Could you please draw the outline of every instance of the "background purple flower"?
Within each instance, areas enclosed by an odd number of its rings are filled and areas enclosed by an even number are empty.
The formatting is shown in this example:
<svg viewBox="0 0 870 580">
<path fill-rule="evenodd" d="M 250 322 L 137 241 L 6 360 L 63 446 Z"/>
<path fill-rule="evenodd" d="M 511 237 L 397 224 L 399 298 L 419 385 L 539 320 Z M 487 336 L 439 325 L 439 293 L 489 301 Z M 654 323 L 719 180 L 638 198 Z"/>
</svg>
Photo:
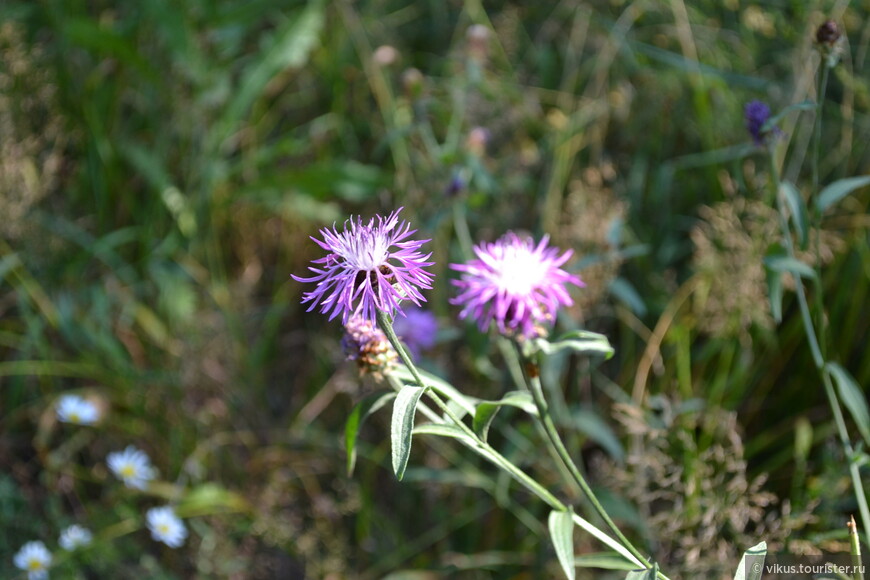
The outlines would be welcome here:
<svg viewBox="0 0 870 580">
<path fill-rule="evenodd" d="M 435 343 L 438 326 L 436 316 L 429 311 L 418 308 L 409 308 L 406 312 L 406 317 L 395 320 L 394 329 L 397 335 L 412 353 L 413 358 L 418 358 L 421 351 L 431 348 Z"/>
<path fill-rule="evenodd" d="M 746 128 L 757 145 L 763 145 L 767 131 L 762 132 L 763 126 L 769 119 L 771 115 L 770 108 L 763 102 L 758 100 L 754 100 L 744 106 L 744 115 Z"/>
<path fill-rule="evenodd" d="M 543 335 L 560 305 L 569 306 L 573 303 L 565 287 L 566 282 L 584 287 L 582 280 L 560 268 L 573 254 L 569 249 L 559 256 L 559 249 L 547 247 L 549 239 L 547 235 L 535 246 L 534 241 L 510 232 L 494 243 L 484 243 L 474 248 L 477 258 L 466 264 L 451 264 L 451 268 L 463 273 L 460 279 L 452 282 L 460 289 L 460 294 L 450 302 L 462 305 L 461 320 L 470 317 L 478 322 L 480 329 L 484 330 L 494 321 L 502 334 L 532 338 Z"/>
<path fill-rule="evenodd" d="M 425 261 L 432 255 L 419 252 L 420 245 L 430 240 L 406 240 L 415 233 L 405 221 L 398 222 L 400 208 L 385 218 L 379 215 L 364 225 L 360 216 L 354 220 L 353 215 L 345 224 L 344 231 L 338 232 L 335 226 L 320 231 L 324 241 L 310 238 L 330 253 L 323 258 L 314 260 L 309 268 L 315 275 L 308 278 L 292 276 L 296 281 L 317 283 L 315 290 L 304 293 L 302 303 L 311 302 L 310 311 L 319 304 L 321 313 L 330 313 L 330 321 L 340 313 L 344 324 L 351 315 L 358 315 L 367 320 L 375 320 L 377 310 L 393 313 L 397 310 L 403 313 L 399 303 L 406 298 L 418 306 L 425 300 L 418 289 L 430 289 L 433 276 L 423 269 L 433 263 Z"/>
</svg>

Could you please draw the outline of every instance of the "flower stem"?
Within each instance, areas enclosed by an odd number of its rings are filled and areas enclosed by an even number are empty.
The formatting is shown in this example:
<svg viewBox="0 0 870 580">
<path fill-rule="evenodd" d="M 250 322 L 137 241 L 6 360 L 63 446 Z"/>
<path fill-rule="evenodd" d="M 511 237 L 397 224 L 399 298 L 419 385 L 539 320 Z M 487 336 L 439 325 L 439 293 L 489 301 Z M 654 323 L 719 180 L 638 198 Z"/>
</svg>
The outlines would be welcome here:
<svg viewBox="0 0 870 580">
<path fill-rule="evenodd" d="M 813 131 L 813 151 L 811 162 L 812 191 L 817 195 L 820 190 L 820 173 L 819 169 L 822 134 L 823 107 L 830 69 L 826 58 L 822 55 L 820 65 L 822 71 L 818 78 L 817 93 L 818 102 L 816 107 Z M 821 241 L 821 211 L 816 204 L 812 204 L 812 227 L 817 231 L 813 244 L 815 255 L 817 277 L 816 282 L 816 299 L 815 304 L 818 326 L 822 331 L 819 337 L 820 352 L 824 358 L 826 352 L 826 334 L 824 330 L 824 307 L 822 298 L 823 294 L 821 275 L 820 245 Z"/>
<path fill-rule="evenodd" d="M 538 419 L 542 424 L 551 445 L 574 480 L 593 507 L 595 511 L 625 548 L 647 569 L 652 567 L 643 555 L 624 535 L 609 516 L 588 484 L 566 448 L 550 415 L 539 376 L 539 365 L 537 359 L 529 361 L 535 370 L 533 374 L 526 373 L 528 385 L 538 411 Z"/>
</svg>

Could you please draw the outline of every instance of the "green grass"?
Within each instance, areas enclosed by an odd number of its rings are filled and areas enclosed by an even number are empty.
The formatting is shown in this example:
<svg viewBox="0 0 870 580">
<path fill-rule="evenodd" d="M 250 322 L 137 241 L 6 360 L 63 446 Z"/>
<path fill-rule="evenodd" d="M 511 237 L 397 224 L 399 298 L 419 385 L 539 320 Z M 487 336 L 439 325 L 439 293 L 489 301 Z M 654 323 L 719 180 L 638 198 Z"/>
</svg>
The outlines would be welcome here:
<svg viewBox="0 0 870 580">
<path fill-rule="evenodd" d="M 388 413 L 377 414 L 363 429 L 356 474 L 346 477 L 342 426 L 353 404 L 376 386 L 342 358 L 340 326 L 298 304 L 304 286 L 291 280 L 319 251 L 308 237 L 327 224 L 405 206 L 405 216 L 431 241 L 437 285 L 427 296 L 443 327 L 438 344 L 422 364 L 472 395 L 493 399 L 512 387 L 494 342 L 456 320 L 448 264 L 467 256 L 469 242 L 493 239 L 509 229 L 550 234 L 561 247 L 573 246 L 592 300 L 563 314 L 561 328 L 584 327 L 608 335 L 618 354 L 599 368 L 565 356 L 550 369 L 568 411 L 561 414 L 563 432 L 628 533 L 674 571 L 691 565 L 639 520 L 665 513 L 683 537 L 693 539 L 707 496 L 691 481 L 720 450 L 738 451 L 716 423 L 733 412 L 743 465 L 716 464 L 717 475 L 767 480 L 743 498 L 774 497 L 758 519 L 719 533 L 738 556 L 788 502 L 799 517 L 788 538 L 835 550 L 826 533 L 845 541 L 844 517 L 856 510 L 829 409 L 809 353 L 793 292 L 786 290 L 781 325 L 710 332 L 692 286 L 698 278 L 693 237 L 705 206 L 766 197 L 767 169 L 762 155 L 737 156 L 749 141 L 743 125 L 743 104 L 759 97 L 776 111 L 814 97 L 812 36 L 829 3 L 612 2 L 571 3 L 305 2 L 10 0 L 0 7 L 0 203 L 0 392 L 0 577 L 15 577 L 11 558 L 25 540 L 42 538 L 53 551 L 61 528 L 78 520 L 98 533 L 93 551 L 59 564 L 69 578 L 295 577 L 379 577 L 408 568 L 477 579 L 557 575 L 558 568 L 546 534 L 544 506 L 456 446 L 419 439 L 404 483 L 390 473 Z M 830 354 L 863 385 L 870 384 L 867 191 L 864 187 L 827 214 L 822 227 L 840 240 L 822 274 Z M 842 62 L 832 75 L 824 104 L 821 183 L 870 172 L 870 71 L 865 6 L 853 5 L 836 17 L 850 39 Z M 630 459 L 664 457 L 661 473 L 677 473 L 691 508 L 684 515 L 597 474 L 637 477 L 637 465 L 612 458 L 613 436 Z M 508 456 L 554 489 L 560 486 L 556 468 L 535 454 L 539 435 L 518 415 L 498 417 L 496 441 Z M 146 449 L 166 482 L 152 496 L 129 493 L 105 469 L 105 454 L 131 443 Z M 810 197 L 809 140 L 814 113 L 803 110 L 782 119 L 785 176 Z M 145 507 L 180 498 L 192 535 L 184 548 L 172 551 L 151 541 L 141 519 Z M 53 401 L 70 390 L 102 400 L 110 412 L 98 428 L 80 429 L 54 422 Z M 491 30 L 485 56 L 470 51 L 465 31 L 474 23 Z M 396 63 L 375 63 L 374 51 L 383 44 L 398 49 Z M 466 142 L 475 126 L 489 131 L 484 152 Z M 809 447 L 796 450 L 795 429 L 809 427 Z M 413 66 L 422 74 L 421 86 L 409 88 L 406 71 Z M 578 534 L 577 553 L 601 550 Z M 456 175 L 464 181 L 458 194 L 447 191 Z M 724 271 L 715 284 L 742 283 Z M 570 423 L 579 410 L 587 422 Z"/>
</svg>

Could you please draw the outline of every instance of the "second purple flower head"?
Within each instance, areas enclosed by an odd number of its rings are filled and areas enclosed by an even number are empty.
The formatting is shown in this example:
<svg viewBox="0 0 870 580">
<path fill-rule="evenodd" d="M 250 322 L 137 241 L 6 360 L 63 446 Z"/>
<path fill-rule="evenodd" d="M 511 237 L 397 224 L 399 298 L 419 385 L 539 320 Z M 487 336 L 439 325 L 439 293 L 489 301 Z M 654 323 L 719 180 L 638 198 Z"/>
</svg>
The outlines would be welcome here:
<svg viewBox="0 0 870 580">
<path fill-rule="evenodd" d="M 350 218 L 340 233 L 333 224 L 332 229 L 324 228 L 319 232 L 324 240 L 312 239 L 329 253 L 324 257 L 313 261 L 309 268 L 315 275 L 307 278 L 292 276 L 297 282 L 316 283 L 316 288 L 304 294 L 302 302 L 310 302 L 309 312 L 319 305 L 322 313 L 329 313 L 330 320 L 341 314 L 345 324 L 352 314 L 374 322 L 378 310 L 392 314 L 397 310 L 401 313 L 400 301 L 407 299 L 419 306 L 424 299 L 419 289 L 430 289 L 433 278 L 424 268 L 434 263 L 425 261 L 432 255 L 421 253 L 420 248 L 427 240 L 408 239 L 417 230 L 411 230 L 409 224 L 398 219 L 400 208 L 385 218 L 379 215 L 364 224 L 361 217 Z"/>
<path fill-rule="evenodd" d="M 502 334 L 530 339 L 546 334 L 546 327 L 551 325 L 560 306 L 571 306 L 573 302 L 566 289 L 566 284 L 585 286 L 581 279 L 560 268 L 573 254 L 569 249 L 560 255 L 558 248 L 548 247 L 549 238 L 545 236 L 536 246 L 533 240 L 509 232 L 495 243 L 483 243 L 473 249 L 477 258 L 465 264 L 451 264 L 451 268 L 462 272 L 461 278 L 453 282 L 461 292 L 451 302 L 461 306 L 460 319 L 470 318 L 477 321 L 480 330 L 485 330 L 493 321 Z"/>
</svg>

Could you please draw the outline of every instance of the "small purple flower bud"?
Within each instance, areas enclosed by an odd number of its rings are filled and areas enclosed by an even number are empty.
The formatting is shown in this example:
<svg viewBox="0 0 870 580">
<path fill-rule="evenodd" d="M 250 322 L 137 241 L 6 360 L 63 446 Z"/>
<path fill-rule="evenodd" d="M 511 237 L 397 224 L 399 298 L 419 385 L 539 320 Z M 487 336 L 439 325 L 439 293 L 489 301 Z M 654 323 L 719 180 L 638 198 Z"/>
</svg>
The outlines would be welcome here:
<svg viewBox="0 0 870 580">
<path fill-rule="evenodd" d="M 376 323 L 358 316 L 352 316 L 345 325 L 346 333 L 340 342 L 348 360 L 356 360 L 361 374 L 370 373 L 377 377 L 395 363 L 397 359 L 397 354 L 381 329 L 377 327 Z"/>
<path fill-rule="evenodd" d="M 465 181 L 459 171 L 453 173 L 451 179 L 446 188 L 445 192 L 448 197 L 455 197 L 465 189 L 466 185 Z"/>
<path fill-rule="evenodd" d="M 776 131 L 776 128 L 765 128 L 764 126 L 770 118 L 771 114 L 770 108 L 763 102 L 758 100 L 754 100 L 745 105 L 744 111 L 745 123 L 747 129 L 756 145 L 763 145 L 769 132 L 772 130 Z"/>
</svg>

